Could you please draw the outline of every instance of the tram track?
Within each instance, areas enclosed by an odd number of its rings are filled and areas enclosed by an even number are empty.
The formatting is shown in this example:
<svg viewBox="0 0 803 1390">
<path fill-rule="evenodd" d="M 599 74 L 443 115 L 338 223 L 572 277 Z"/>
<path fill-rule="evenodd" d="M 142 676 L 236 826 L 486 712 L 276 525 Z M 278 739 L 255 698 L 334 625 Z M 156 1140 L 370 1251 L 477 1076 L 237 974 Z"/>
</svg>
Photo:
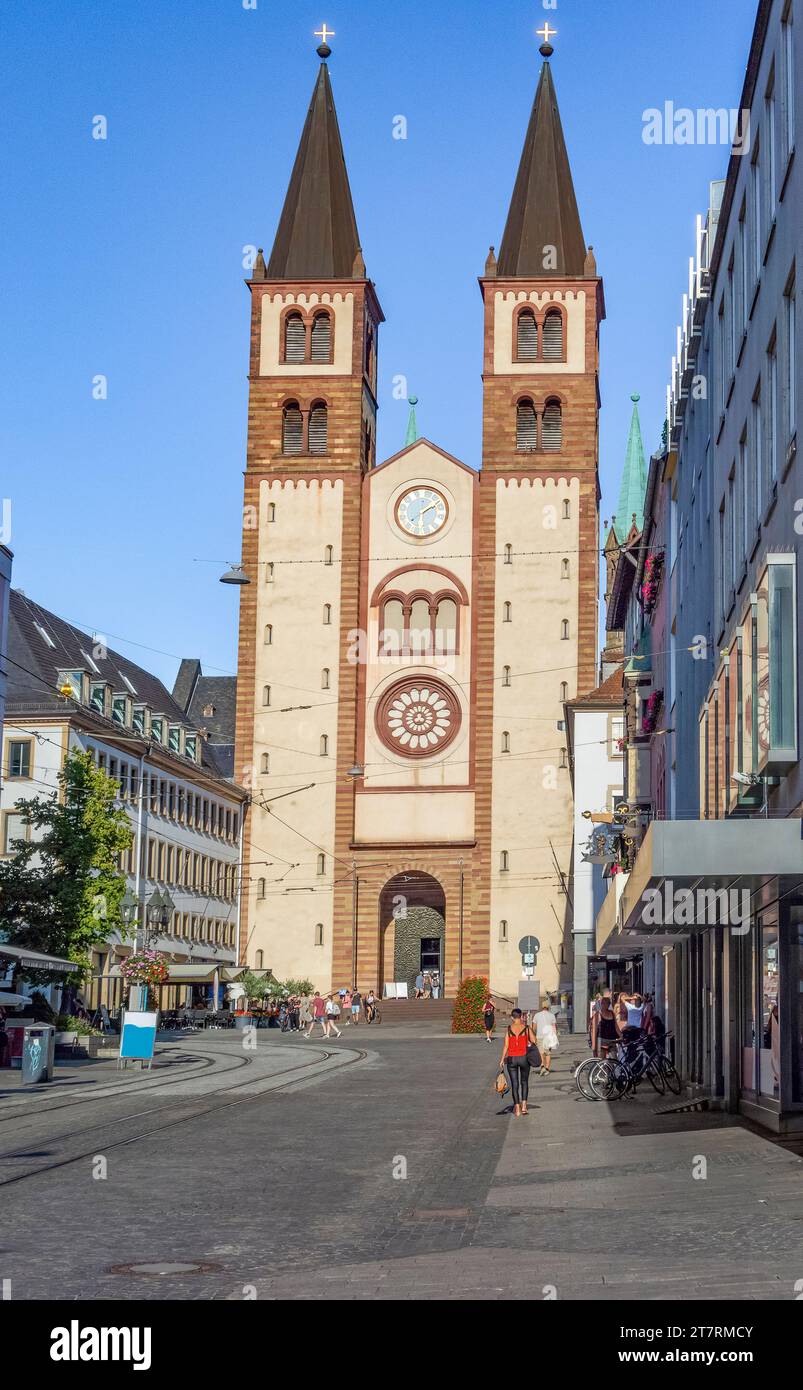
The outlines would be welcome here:
<svg viewBox="0 0 803 1390">
<path fill-rule="evenodd" d="M 261 1083 L 250 1079 L 232 1087 L 214 1104 L 202 1106 L 195 1104 L 188 1113 L 168 1119 L 142 1132 L 102 1144 L 95 1143 L 92 1147 L 29 1170 L 0 1179 L 0 1189 L 21 1183 L 96 1156 L 101 1148 L 104 1156 L 111 1151 L 135 1144 L 155 1135 L 220 1111 L 260 1099 L 305 1080 L 310 1069 L 344 1053 L 320 1051 L 286 1073 L 265 1077 L 261 1091 L 253 1089 Z M 57 1143 L 78 1140 L 95 1131 L 135 1120 L 142 1120 L 163 1107 L 153 1107 L 127 1117 L 102 1120 L 77 1130 L 67 1132 L 47 1141 Z M 358 1050 L 331 1071 L 340 1071 L 365 1059 L 368 1054 L 363 1050 Z M 0 1155 L 0 1164 L 28 1156 L 24 1150 L 16 1152 L 12 1150 Z M 242 1090 L 248 1090 L 246 1095 L 231 1095 Z M 248 1066 L 252 1059 L 239 1059 Z"/>
</svg>

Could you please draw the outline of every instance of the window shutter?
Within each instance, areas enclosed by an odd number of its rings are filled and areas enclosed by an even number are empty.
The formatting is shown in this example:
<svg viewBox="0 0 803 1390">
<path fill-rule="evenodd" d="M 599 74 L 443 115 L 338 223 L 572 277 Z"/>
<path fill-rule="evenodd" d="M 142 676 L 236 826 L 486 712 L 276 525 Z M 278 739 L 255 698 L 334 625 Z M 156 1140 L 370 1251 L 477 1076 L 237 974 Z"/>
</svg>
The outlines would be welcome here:
<svg viewBox="0 0 803 1390">
<path fill-rule="evenodd" d="M 562 444 L 562 420 L 560 403 L 551 402 L 546 405 L 542 422 L 542 446 L 544 450 L 552 451 L 559 450 Z"/>
<path fill-rule="evenodd" d="M 285 362 L 301 363 L 305 362 L 306 348 L 306 340 L 305 328 L 301 314 L 290 314 L 285 321 Z"/>
<path fill-rule="evenodd" d="M 327 450 L 327 408 L 323 405 L 317 405 L 311 410 L 309 422 L 309 450 L 311 454 L 325 454 Z"/>
<path fill-rule="evenodd" d="M 516 430 L 516 444 L 517 450 L 535 450 L 537 442 L 536 417 L 535 409 L 531 401 L 521 401 L 517 407 Z"/>
<path fill-rule="evenodd" d="M 285 406 L 283 414 L 283 427 L 282 452 L 287 455 L 296 455 L 302 453 L 303 435 L 303 423 L 301 410 L 295 403 Z"/>
<path fill-rule="evenodd" d="M 311 336 L 311 361 L 318 363 L 329 363 L 331 355 L 331 322 L 329 314 L 323 313 L 316 316 L 313 322 Z"/>
<path fill-rule="evenodd" d="M 546 315 L 543 326 L 543 360 L 561 360 L 563 353 L 563 324 L 561 315 L 556 312 L 551 312 Z"/>
<path fill-rule="evenodd" d="M 522 361 L 535 361 L 537 357 L 537 329 L 535 315 L 529 311 L 523 311 L 519 316 L 517 322 L 517 360 Z"/>
</svg>

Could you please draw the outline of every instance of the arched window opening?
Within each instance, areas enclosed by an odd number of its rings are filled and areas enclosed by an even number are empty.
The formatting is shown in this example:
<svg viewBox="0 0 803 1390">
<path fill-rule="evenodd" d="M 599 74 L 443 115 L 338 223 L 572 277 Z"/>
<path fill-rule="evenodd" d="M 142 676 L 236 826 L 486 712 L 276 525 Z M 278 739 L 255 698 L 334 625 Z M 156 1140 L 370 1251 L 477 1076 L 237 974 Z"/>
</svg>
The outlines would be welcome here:
<svg viewBox="0 0 803 1390">
<path fill-rule="evenodd" d="M 333 546 L 328 544 L 325 548 L 324 563 L 327 567 L 333 565 Z"/>
<path fill-rule="evenodd" d="M 380 645 L 383 652 L 388 655 L 398 655 L 402 652 L 404 629 L 404 615 L 402 602 L 398 600 L 390 600 L 384 605 L 380 638 Z"/>
<path fill-rule="evenodd" d="M 513 549 L 512 544 L 506 543 L 504 547 L 504 564 L 512 564 L 513 556 Z"/>
<path fill-rule="evenodd" d="M 560 403 L 555 400 L 551 400 L 546 403 L 542 423 L 542 446 L 545 451 L 556 451 L 562 448 L 562 416 Z"/>
<path fill-rule="evenodd" d="M 536 320 L 534 312 L 530 310 L 524 310 L 518 315 L 517 326 L 517 361 L 535 361 L 537 357 L 538 336 Z"/>
<path fill-rule="evenodd" d="M 330 669 L 325 667 L 322 671 L 321 689 L 328 690 L 330 687 Z"/>
<path fill-rule="evenodd" d="M 282 434 L 282 452 L 286 455 L 298 455 L 302 453 L 303 443 L 303 417 L 297 402 L 287 402 L 283 409 Z M 274 508 L 275 516 L 275 504 L 271 504 Z M 269 520 L 274 519 L 270 515 Z"/>
<path fill-rule="evenodd" d="M 320 853 L 317 858 L 317 875 L 324 875 L 326 867 L 325 862 L 325 853 Z"/>
<path fill-rule="evenodd" d="M 315 933 L 314 940 L 315 946 L 323 946 L 324 942 L 324 927 L 322 923 L 315 924 Z"/>
<path fill-rule="evenodd" d="M 261 770 L 262 774 L 268 774 L 270 770 L 270 754 L 266 752 L 261 755 Z"/>
<path fill-rule="evenodd" d="M 267 513 L 267 521 L 271 523 L 275 522 L 276 516 L 276 504 L 272 502 L 268 504 Z M 271 567 L 271 573 L 272 571 L 272 565 Z"/>
<path fill-rule="evenodd" d="M 569 640 L 569 620 L 563 619 L 561 625 L 561 640 Z"/>
<path fill-rule="evenodd" d="M 414 601 L 411 608 L 409 637 L 410 650 L 412 654 L 423 654 L 431 651 L 431 634 L 429 601 L 420 597 Z"/>
<path fill-rule="evenodd" d="M 263 969 L 264 953 L 262 950 L 256 951 L 255 960 L 255 965 L 257 969 Z"/>
<path fill-rule="evenodd" d="M 560 360 L 563 356 L 563 321 L 560 312 L 555 309 L 547 313 L 542 328 L 543 360 Z"/>
<path fill-rule="evenodd" d="M 565 747 L 560 750 L 560 768 L 564 769 L 568 767 L 568 762 L 567 751 Z"/>
<path fill-rule="evenodd" d="M 264 708 L 271 705 L 271 686 L 266 684 L 263 688 L 262 703 Z"/>
<path fill-rule="evenodd" d="M 512 622 L 512 606 L 511 602 L 507 601 L 503 604 L 503 622 Z"/>
<path fill-rule="evenodd" d="M 309 453 L 318 455 L 326 454 L 328 446 L 328 412 L 325 404 L 319 402 L 314 404 L 310 412 L 309 423 Z"/>
<path fill-rule="evenodd" d="M 458 609 L 455 601 L 448 598 L 440 599 L 435 619 L 435 642 L 436 652 L 440 654 L 451 654 L 457 651 L 457 633 Z"/>
<path fill-rule="evenodd" d="M 511 666 L 503 666 L 503 672 L 502 685 L 508 687 L 511 685 Z"/>
<path fill-rule="evenodd" d="M 271 624 L 267 624 L 264 631 L 264 641 L 265 645 L 272 645 L 272 639 L 273 629 Z"/>
<path fill-rule="evenodd" d="M 265 568 L 265 583 L 271 583 L 274 579 L 274 566 L 273 562 L 267 562 Z"/>
<path fill-rule="evenodd" d="M 320 756 L 324 757 L 328 756 L 329 748 L 329 740 L 327 734 L 320 735 Z"/>
<path fill-rule="evenodd" d="M 568 580 L 570 577 L 570 563 L 568 558 L 563 558 L 561 564 L 561 578 Z"/>
<path fill-rule="evenodd" d="M 306 355 L 306 338 L 305 327 L 301 313 L 291 313 L 286 317 L 285 322 L 284 354 L 286 363 L 304 363 Z"/>
<path fill-rule="evenodd" d="M 501 751 L 503 754 L 510 753 L 510 733 L 507 731 L 503 731 L 501 738 Z"/>
<path fill-rule="evenodd" d="M 324 311 L 315 315 L 311 331 L 311 361 L 317 363 L 327 363 L 331 361 L 332 334 L 331 329 L 331 318 L 328 312 Z"/>
<path fill-rule="evenodd" d="M 560 702 L 565 703 L 568 699 L 568 683 L 563 681 L 560 685 Z"/>
<path fill-rule="evenodd" d="M 503 943 L 508 941 L 508 923 L 506 920 L 502 919 L 499 924 L 499 941 Z"/>
<path fill-rule="evenodd" d="M 500 872 L 509 872 L 509 852 L 506 850 L 502 850 L 500 856 Z"/>
<path fill-rule="evenodd" d="M 373 344 L 373 331 L 370 323 L 367 329 L 365 341 L 365 356 L 364 367 L 365 375 L 371 380 L 371 375 Z"/>
<path fill-rule="evenodd" d="M 516 449 L 522 451 L 535 450 L 537 446 L 537 424 L 535 408 L 532 400 L 525 399 L 518 402 L 516 417 Z"/>
<path fill-rule="evenodd" d="M 331 625 L 331 604 L 325 604 L 323 607 L 323 625 Z"/>
<path fill-rule="evenodd" d="M 265 878 L 259 878 L 257 886 L 257 898 L 261 900 L 265 898 L 266 894 L 266 882 Z"/>
<path fill-rule="evenodd" d="M 571 515 L 571 506 L 570 502 L 567 498 L 563 503 L 563 512 L 562 510 L 563 519 L 570 519 Z"/>
</svg>

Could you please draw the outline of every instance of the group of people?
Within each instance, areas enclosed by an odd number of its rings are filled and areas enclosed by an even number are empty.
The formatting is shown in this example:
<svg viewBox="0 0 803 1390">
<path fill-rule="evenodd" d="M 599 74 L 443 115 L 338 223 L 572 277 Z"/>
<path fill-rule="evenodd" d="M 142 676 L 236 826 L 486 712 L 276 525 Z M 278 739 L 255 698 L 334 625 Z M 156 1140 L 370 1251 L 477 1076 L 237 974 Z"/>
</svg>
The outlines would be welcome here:
<svg viewBox="0 0 803 1390">
<path fill-rule="evenodd" d="M 358 1026 L 362 1012 L 366 1023 L 372 1022 L 378 1003 L 378 994 L 371 988 L 363 995 L 356 985 L 351 988 L 344 988 L 323 997 L 317 989 L 311 998 L 300 1000 L 299 1021 L 306 1038 L 311 1037 L 316 1024 L 320 1024 L 324 1037 L 341 1036 L 340 1021 L 345 1026 Z"/>
<path fill-rule="evenodd" d="M 527 1116 L 528 1110 L 530 1069 L 535 1068 L 540 1076 L 550 1075 L 553 1054 L 559 1046 L 557 1020 L 550 1001 L 546 999 L 532 1016 L 518 1008 L 512 1010 L 505 1037 L 499 1068 L 500 1078 L 507 1071 L 513 1102 L 513 1117 Z M 495 1024 L 495 1007 L 493 999 L 489 997 L 484 1005 L 484 1023 L 487 1041 L 492 1041 Z M 505 1090 L 501 1082 L 499 1089 Z"/>
<path fill-rule="evenodd" d="M 664 1031 L 663 1022 L 656 1012 L 653 994 L 623 991 L 613 992 L 609 987 L 596 995 L 590 1006 L 588 1040 L 590 1049 L 595 1056 L 607 1057 L 612 1047 L 621 1042 L 626 1044 L 635 1041 L 643 1036 L 662 1036 Z"/>
<path fill-rule="evenodd" d="M 435 998 L 439 997 L 439 977 L 438 972 L 420 971 L 415 977 L 414 988 L 414 996 L 416 999 L 423 998 Z"/>
</svg>

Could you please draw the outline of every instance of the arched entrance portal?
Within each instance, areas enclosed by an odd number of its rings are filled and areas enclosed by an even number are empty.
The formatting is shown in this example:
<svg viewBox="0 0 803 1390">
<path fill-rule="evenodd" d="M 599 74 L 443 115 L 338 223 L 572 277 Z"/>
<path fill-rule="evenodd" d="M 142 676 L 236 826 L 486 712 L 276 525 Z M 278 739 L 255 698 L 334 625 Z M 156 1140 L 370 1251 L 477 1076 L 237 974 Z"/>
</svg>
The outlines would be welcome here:
<svg viewBox="0 0 803 1390">
<path fill-rule="evenodd" d="M 413 871 L 396 875 L 386 883 L 380 897 L 380 964 L 381 982 L 407 982 L 409 996 L 413 998 L 416 975 L 429 972 L 442 997 L 445 977 L 445 895 L 441 884 L 434 878 L 424 873 Z"/>
</svg>

